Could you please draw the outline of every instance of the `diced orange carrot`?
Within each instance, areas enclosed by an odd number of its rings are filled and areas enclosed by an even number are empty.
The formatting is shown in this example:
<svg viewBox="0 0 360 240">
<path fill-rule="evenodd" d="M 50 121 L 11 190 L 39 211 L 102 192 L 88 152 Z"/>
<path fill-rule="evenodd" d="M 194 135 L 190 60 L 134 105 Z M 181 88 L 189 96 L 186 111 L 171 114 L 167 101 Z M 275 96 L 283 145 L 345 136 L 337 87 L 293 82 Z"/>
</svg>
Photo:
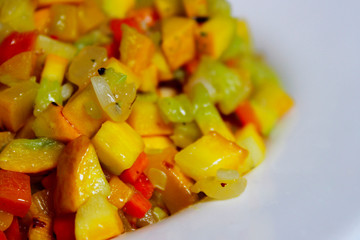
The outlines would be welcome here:
<svg viewBox="0 0 360 240">
<path fill-rule="evenodd" d="M 41 33 L 45 33 L 46 34 L 48 30 L 48 26 L 50 21 L 50 9 L 48 8 L 42 8 L 34 12 L 34 20 L 36 29 Z"/>
</svg>

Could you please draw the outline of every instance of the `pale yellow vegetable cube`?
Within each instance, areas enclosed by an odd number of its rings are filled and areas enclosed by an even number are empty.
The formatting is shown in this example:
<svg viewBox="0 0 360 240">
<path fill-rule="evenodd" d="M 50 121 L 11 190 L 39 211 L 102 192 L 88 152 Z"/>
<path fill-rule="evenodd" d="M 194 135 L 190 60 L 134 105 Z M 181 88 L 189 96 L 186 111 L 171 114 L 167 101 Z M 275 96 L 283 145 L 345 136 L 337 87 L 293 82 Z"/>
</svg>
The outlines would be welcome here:
<svg viewBox="0 0 360 240">
<path fill-rule="evenodd" d="M 106 121 L 102 126 L 95 136 L 92 139 L 92 140 L 101 162 L 110 172 L 116 175 L 120 175 L 123 171 L 131 167 L 139 155 L 144 149 L 144 144 L 142 139 L 140 135 L 132 128 L 125 122 L 119 123 L 115 123 L 110 121 Z"/>
<path fill-rule="evenodd" d="M 222 168 L 225 169 L 232 169 L 236 170 L 245 159 L 248 151 L 240 147 L 235 143 L 228 140 L 215 132 L 211 132 L 195 142 L 191 144 L 175 155 L 175 161 L 183 172 L 188 176 L 196 180 L 211 176 L 215 176 L 218 170 Z"/>
<path fill-rule="evenodd" d="M 236 132 L 235 136 L 237 144 L 242 147 L 248 150 L 249 154 L 243 163 L 239 166 L 238 170 L 241 175 L 245 174 L 260 164 L 264 160 L 265 156 L 266 147 L 263 139 L 258 132 L 255 126 L 250 123 L 241 129 Z"/>
<path fill-rule="evenodd" d="M 100 195 L 94 195 L 87 200 L 79 209 L 76 214 L 75 221 L 75 235 L 77 240 L 97 240 L 108 239 L 116 236 L 124 232 L 123 224 L 118 214 L 118 209 L 107 200 L 104 196 Z"/>
<path fill-rule="evenodd" d="M 103 0 L 102 7 L 106 14 L 111 18 L 123 18 L 125 17 L 127 12 L 133 8 L 135 4 L 135 0 Z"/>
</svg>

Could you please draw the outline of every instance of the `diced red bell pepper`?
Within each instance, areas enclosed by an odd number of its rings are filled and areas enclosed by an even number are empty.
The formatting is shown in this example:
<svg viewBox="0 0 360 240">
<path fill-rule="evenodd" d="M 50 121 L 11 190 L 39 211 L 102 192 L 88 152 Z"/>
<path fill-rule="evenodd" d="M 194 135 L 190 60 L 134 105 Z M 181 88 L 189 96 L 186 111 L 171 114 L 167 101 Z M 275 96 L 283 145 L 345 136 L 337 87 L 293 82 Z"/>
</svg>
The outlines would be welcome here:
<svg viewBox="0 0 360 240">
<path fill-rule="evenodd" d="M 7 240 L 7 238 L 4 232 L 2 231 L 0 231 L 0 240 Z"/>
<path fill-rule="evenodd" d="M 123 209 L 124 212 L 132 216 L 137 218 L 141 218 L 145 216 L 146 212 L 148 212 L 151 208 L 152 206 L 149 200 L 148 200 L 140 193 L 136 192 L 132 197 L 125 205 Z"/>
<path fill-rule="evenodd" d="M 55 188 L 56 184 L 56 179 L 57 175 L 55 170 L 54 172 L 50 173 L 49 175 L 45 177 L 41 180 L 41 184 L 42 184 L 44 188 L 49 190 Z"/>
<path fill-rule="evenodd" d="M 57 240 L 75 240 L 75 214 L 66 214 L 68 215 L 59 216 L 55 217 L 54 222 L 53 229 Z"/>
<path fill-rule="evenodd" d="M 261 124 L 258 119 L 249 101 L 245 101 L 239 105 L 236 109 L 235 112 L 241 123 L 245 125 L 250 123 L 254 124 L 259 132 L 261 132 L 262 126 L 261 128 Z"/>
<path fill-rule="evenodd" d="M 30 31 L 32 32 L 22 32 L 24 33 L 14 32 L 12 33 L 3 40 L 0 46 L 0 65 L 9 59 L 18 54 L 23 52 L 28 51 L 34 50 L 35 46 L 36 39 L 38 34 L 34 31 Z"/>
<path fill-rule="evenodd" d="M 113 42 L 104 46 L 107 51 L 107 53 L 108 59 L 113 58 L 113 57 L 117 59 L 119 58 L 119 47 L 113 40 Z"/>
<path fill-rule="evenodd" d="M 143 151 L 138 157 L 132 166 L 128 169 L 123 172 L 120 176 L 120 178 L 123 182 L 132 184 L 136 182 L 136 181 L 147 167 L 149 163 L 149 161 L 146 154 Z"/>
<path fill-rule="evenodd" d="M 24 217 L 27 213 L 30 207 L 31 203 L 31 194 L 30 177 L 26 174 L 8 171 L 4 170 L 0 170 L 0 209 L 10 213 L 17 216 Z"/>
<path fill-rule="evenodd" d="M 160 18 L 156 10 L 152 7 L 147 7 L 149 8 L 144 8 L 136 9 L 134 10 L 129 13 L 129 17 L 134 19 L 143 31 L 145 31 L 149 28 L 155 25 L 156 23 Z"/>
<path fill-rule="evenodd" d="M 135 183 L 132 184 L 136 190 L 138 190 L 146 199 L 150 199 L 152 195 L 154 190 L 154 186 L 153 185 L 150 181 L 145 174 L 141 174 L 140 176 Z"/>
<path fill-rule="evenodd" d="M 10 226 L 5 232 L 6 236 L 8 240 L 22 240 L 23 238 L 21 233 L 20 230 L 18 219 L 17 217 L 14 217 L 12 222 Z"/>
</svg>

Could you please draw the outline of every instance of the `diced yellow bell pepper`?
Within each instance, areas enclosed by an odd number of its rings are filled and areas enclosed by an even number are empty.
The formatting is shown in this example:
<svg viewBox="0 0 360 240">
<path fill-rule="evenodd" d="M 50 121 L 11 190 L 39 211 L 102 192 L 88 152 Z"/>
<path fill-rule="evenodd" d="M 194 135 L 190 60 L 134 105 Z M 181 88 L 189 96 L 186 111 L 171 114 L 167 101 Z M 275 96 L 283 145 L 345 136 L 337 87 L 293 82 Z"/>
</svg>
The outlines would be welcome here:
<svg viewBox="0 0 360 240">
<path fill-rule="evenodd" d="M 102 67 L 105 68 L 113 68 L 115 72 L 124 74 L 128 77 L 126 79 L 127 83 L 135 83 L 135 84 L 138 89 L 141 83 L 141 79 L 134 73 L 132 69 L 131 69 L 123 63 L 118 60 L 114 58 L 111 58 L 107 61 L 106 61 Z"/>
<path fill-rule="evenodd" d="M 132 9 L 133 8 L 135 4 L 135 0 L 103 0 L 102 5 L 102 7 L 108 17 L 113 18 L 125 18 L 128 11 Z"/>
<path fill-rule="evenodd" d="M 195 57 L 196 50 L 195 41 L 195 24 L 194 20 L 186 18 L 178 17 L 172 17 L 167 19 L 163 20 L 162 25 L 162 35 L 163 33 L 162 49 L 171 69 L 175 70 L 187 62 L 191 60 Z"/>
<path fill-rule="evenodd" d="M 197 17 L 204 17 L 208 16 L 208 9 L 207 0 L 183 0 L 184 7 L 188 17 L 190 18 Z"/>
<path fill-rule="evenodd" d="M 31 51 L 27 51 L 16 55 L 5 62 L 0 66 L 0 75 L 4 75 L 8 74 L 17 79 L 22 80 L 29 80 L 32 75 L 33 75 L 35 67 L 37 56 L 36 52 Z"/>
<path fill-rule="evenodd" d="M 156 9 L 161 18 L 167 18 L 172 16 L 181 15 L 184 11 L 182 0 L 170 0 L 172 1 L 166 0 L 156 0 L 154 1 L 155 7 Z"/>
<path fill-rule="evenodd" d="M 107 121 L 102 126 L 95 136 L 92 139 L 92 141 L 98 154 L 100 160 L 104 166 L 106 166 L 107 170 L 116 175 L 120 175 L 123 171 L 131 167 L 139 155 L 144 149 L 144 144 L 139 134 L 132 129 L 126 122 L 118 123 Z"/>
<path fill-rule="evenodd" d="M 135 101 L 132 112 L 127 122 L 134 128 L 134 130 L 142 136 L 151 136 L 168 135 L 172 134 L 173 130 L 172 126 L 170 124 L 166 124 L 160 114 L 160 111 L 157 104 L 153 102 L 145 101 Z"/>
<path fill-rule="evenodd" d="M 33 107 L 38 88 L 38 84 L 31 81 L 25 81 L 27 82 L 17 84 L 0 92 L 0 122 L 9 130 L 13 132 L 17 132 L 26 122 L 28 118 L 32 115 Z"/>
<path fill-rule="evenodd" d="M 134 192 L 134 190 L 120 180 L 118 176 L 112 176 L 109 181 L 109 183 L 111 191 L 110 195 L 108 198 L 109 202 L 115 206 L 119 209 L 121 209 L 132 196 Z"/>
<path fill-rule="evenodd" d="M 62 113 L 63 107 L 52 104 L 50 104 L 46 110 L 39 114 L 34 121 L 33 125 L 33 129 L 37 137 L 48 137 L 60 141 L 67 142 L 76 138 L 81 135 L 69 122 L 69 121 L 65 119 Z"/>
<path fill-rule="evenodd" d="M 95 150 L 89 139 L 85 136 L 81 136 L 70 142 L 63 151 L 59 158 L 57 169 L 57 182 L 54 194 L 54 203 L 55 209 L 58 214 L 65 214 L 77 211 L 81 205 L 85 203 L 87 199 L 93 195 L 100 194 L 106 197 L 110 194 L 110 187 L 106 179 L 101 167 Z"/>
<path fill-rule="evenodd" d="M 107 200 L 104 196 L 100 195 L 94 195 L 80 207 L 76 214 L 75 221 L 75 235 L 77 240 L 90 240 L 109 239 L 118 235 L 124 232 L 124 227 L 118 213 L 118 209 Z"/>
<path fill-rule="evenodd" d="M 78 15 L 77 17 L 78 11 L 77 6 L 68 4 L 55 4 L 50 7 L 50 16 L 49 31 L 49 35 L 57 36 L 60 40 L 69 41 L 75 41 L 78 37 L 79 33 L 78 30 Z"/>
<path fill-rule="evenodd" d="M 148 67 L 151 61 L 154 54 L 155 48 L 154 44 L 151 39 L 144 35 L 140 33 L 135 29 L 123 23 L 122 28 L 123 33 L 120 47 L 120 51 L 121 61 L 124 63 L 136 73 L 138 73 Z"/>
<path fill-rule="evenodd" d="M 235 143 L 228 140 L 217 133 L 213 132 L 204 136 L 192 144 L 191 144 L 175 155 L 175 161 L 184 174 L 196 180 L 206 177 L 215 176 L 218 170 L 222 168 L 225 169 L 232 169 L 236 170 L 239 166 L 246 158 L 248 154 L 247 150 L 240 147 Z"/>
<path fill-rule="evenodd" d="M 82 134 L 91 138 L 101 126 L 102 123 L 106 121 L 107 117 L 103 111 L 98 101 L 92 85 L 88 85 L 86 88 L 72 96 L 64 107 L 62 112 L 65 118 Z"/>
<path fill-rule="evenodd" d="M 78 21 L 79 31 L 82 35 L 83 34 L 97 27 L 105 20 L 105 16 L 103 12 L 98 6 L 95 0 L 85 0 L 84 3 L 78 6 Z"/>
<path fill-rule="evenodd" d="M 235 33 L 236 23 L 234 19 L 227 17 L 215 17 L 204 23 L 198 30 L 196 40 L 197 38 L 197 43 L 198 51 L 202 54 L 207 55 L 217 60 L 227 48 L 229 45 Z"/>
<path fill-rule="evenodd" d="M 0 168 L 6 170 L 18 172 L 29 173 L 37 173 L 49 170 L 55 168 L 57 164 L 59 155 L 64 148 L 64 144 L 51 139 L 43 138 L 37 139 L 16 139 L 10 142 L 3 150 L 0 154 Z"/>
<path fill-rule="evenodd" d="M 249 154 L 243 163 L 239 166 L 238 170 L 241 175 L 245 174 L 260 164 L 264 160 L 265 156 L 266 147 L 263 138 L 259 134 L 255 126 L 251 123 L 246 125 L 242 128 L 237 131 L 235 135 L 236 141 L 237 144 L 247 150 L 248 150 Z"/>
<path fill-rule="evenodd" d="M 163 54 L 159 49 L 158 51 L 156 51 L 153 57 L 152 62 L 157 68 L 158 73 L 158 77 L 160 81 L 165 81 L 173 79 L 174 77 L 169 65 L 166 60 Z"/>
<path fill-rule="evenodd" d="M 291 109 L 294 103 L 293 99 L 277 84 L 269 82 L 270 83 L 265 83 L 260 86 L 259 87 L 256 91 L 252 98 L 253 102 L 254 101 L 263 107 L 267 109 L 269 109 L 277 113 L 280 118 L 282 116 Z"/>
</svg>

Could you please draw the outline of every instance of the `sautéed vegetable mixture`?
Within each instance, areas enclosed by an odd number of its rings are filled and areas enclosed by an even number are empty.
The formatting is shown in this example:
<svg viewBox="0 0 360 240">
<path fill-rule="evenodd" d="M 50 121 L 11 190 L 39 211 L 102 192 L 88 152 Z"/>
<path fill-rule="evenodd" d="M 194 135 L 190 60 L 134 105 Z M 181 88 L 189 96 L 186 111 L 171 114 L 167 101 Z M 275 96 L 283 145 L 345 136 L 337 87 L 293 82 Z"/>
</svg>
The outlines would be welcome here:
<svg viewBox="0 0 360 240">
<path fill-rule="evenodd" d="M 247 22 L 231 16 L 231 8 L 225 0 L 0 0 L 0 239 L 107 239 L 157 222 L 205 198 L 227 199 L 239 196 L 246 187 L 245 175 L 265 159 L 265 141 L 276 123 L 293 106 L 293 100 L 283 89 L 276 74 L 260 55 L 254 51 Z"/>
</svg>

